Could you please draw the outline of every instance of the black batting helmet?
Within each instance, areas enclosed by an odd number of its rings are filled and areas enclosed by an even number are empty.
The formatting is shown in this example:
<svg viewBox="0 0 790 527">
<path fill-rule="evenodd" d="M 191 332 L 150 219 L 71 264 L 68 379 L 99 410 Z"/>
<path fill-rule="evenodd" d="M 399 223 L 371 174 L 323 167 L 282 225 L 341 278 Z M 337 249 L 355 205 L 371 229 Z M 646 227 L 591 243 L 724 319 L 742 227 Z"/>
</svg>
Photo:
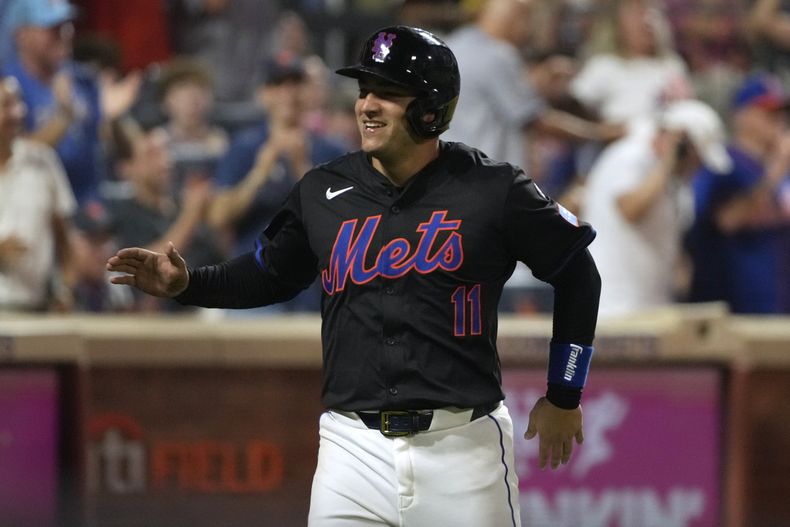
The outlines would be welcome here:
<svg viewBox="0 0 790 527">
<path fill-rule="evenodd" d="M 406 26 L 390 26 L 377 31 L 364 43 L 358 64 L 337 70 L 338 74 L 358 79 L 361 75 L 370 74 L 389 82 L 412 89 L 416 92 L 416 98 L 406 109 L 406 118 L 415 134 L 422 138 L 436 137 L 448 128 L 454 112 L 460 90 L 460 75 L 455 57 L 447 45 L 429 31 Z M 423 117 L 429 113 L 435 115 L 431 121 L 426 122 Z"/>
</svg>

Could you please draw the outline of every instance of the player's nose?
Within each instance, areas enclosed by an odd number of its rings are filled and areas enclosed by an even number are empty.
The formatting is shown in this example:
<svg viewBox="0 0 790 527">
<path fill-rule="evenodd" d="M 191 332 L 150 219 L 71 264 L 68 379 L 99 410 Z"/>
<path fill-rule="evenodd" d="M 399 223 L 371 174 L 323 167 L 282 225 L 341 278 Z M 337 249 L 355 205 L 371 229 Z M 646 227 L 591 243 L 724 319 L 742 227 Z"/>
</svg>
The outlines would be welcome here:
<svg viewBox="0 0 790 527">
<path fill-rule="evenodd" d="M 360 98 L 358 103 L 360 108 L 360 112 L 367 114 L 376 113 L 380 111 L 380 99 L 372 92 L 368 92 L 364 97 Z"/>
</svg>

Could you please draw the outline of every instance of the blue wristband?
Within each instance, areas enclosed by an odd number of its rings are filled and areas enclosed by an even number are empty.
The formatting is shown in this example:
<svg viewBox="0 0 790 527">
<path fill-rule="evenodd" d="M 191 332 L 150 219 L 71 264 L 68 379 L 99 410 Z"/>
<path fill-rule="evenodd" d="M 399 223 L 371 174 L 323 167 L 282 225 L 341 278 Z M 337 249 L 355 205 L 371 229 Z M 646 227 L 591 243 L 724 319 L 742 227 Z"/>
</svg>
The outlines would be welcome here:
<svg viewBox="0 0 790 527">
<path fill-rule="evenodd" d="M 571 388 L 580 389 L 585 385 L 594 348 L 589 346 L 574 344 L 555 343 L 551 342 L 550 346 L 548 376 L 548 382 Z"/>
</svg>

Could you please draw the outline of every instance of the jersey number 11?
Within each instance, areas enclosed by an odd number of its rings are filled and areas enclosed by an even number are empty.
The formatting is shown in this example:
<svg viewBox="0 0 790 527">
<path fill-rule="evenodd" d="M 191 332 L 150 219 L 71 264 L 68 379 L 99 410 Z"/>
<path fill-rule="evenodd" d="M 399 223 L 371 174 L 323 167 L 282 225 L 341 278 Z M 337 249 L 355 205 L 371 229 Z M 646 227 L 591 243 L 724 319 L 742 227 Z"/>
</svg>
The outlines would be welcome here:
<svg viewBox="0 0 790 527">
<path fill-rule="evenodd" d="M 481 304 L 480 293 L 481 287 L 479 283 L 467 290 L 467 286 L 460 286 L 456 288 L 451 297 L 454 308 L 454 336 L 462 337 L 467 335 L 467 302 L 469 306 L 469 334 L 474 335 L 481 335 Z"/>
</svg>

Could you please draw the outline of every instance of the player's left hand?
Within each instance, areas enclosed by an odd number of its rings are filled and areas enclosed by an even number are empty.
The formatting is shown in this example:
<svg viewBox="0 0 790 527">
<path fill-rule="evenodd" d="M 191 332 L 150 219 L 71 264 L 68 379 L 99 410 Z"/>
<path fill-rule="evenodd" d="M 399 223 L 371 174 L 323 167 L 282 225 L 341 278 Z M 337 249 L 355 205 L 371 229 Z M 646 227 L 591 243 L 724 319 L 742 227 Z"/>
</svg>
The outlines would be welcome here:
<svg viewBox="0 0 790 527">
<path fill-rule="evenodd" d="M 556 469 L 560 464 L 567 464 L 572 454 L 574 438 L 579 445 L 583 442 L 582 410 L 581 406 L 571 410 L 562 409 L 549 402 L 545 397 L 541 397 L 536 403 L 529 414 L 529 423 L 524 437 L 528 440 L 538 436 L 539 444 L 539 467 L 544 470 L 550 458 L 552 469 Z"/>
</svg>

